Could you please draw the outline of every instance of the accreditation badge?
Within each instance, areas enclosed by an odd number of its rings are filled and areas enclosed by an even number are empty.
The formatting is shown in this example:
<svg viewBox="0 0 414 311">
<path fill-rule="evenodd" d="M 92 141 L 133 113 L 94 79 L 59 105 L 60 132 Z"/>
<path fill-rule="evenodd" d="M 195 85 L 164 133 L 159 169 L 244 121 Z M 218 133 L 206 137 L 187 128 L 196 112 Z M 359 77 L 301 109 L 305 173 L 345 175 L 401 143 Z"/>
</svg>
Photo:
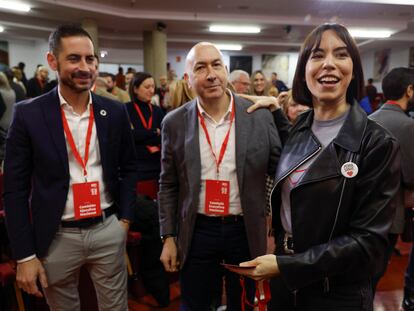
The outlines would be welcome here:
<svg viewBox="0 0 414 311">
<path fill-rule="evenodd" d="M 100 203 L 100 199 L 99 182 L 93 182 L 77 183 L 72 185 L 74 206 L 75 219 L 87 218 L 100 216 L 102 214 L 101 209 Z"/>
<path fill-rule="evenodd" d="M 220 180 L 205 180 L 205 213 L 208 215 L 227 216 L 229 213 L 229 205 L 230 185 L 230 181 Z"/>
</svg>

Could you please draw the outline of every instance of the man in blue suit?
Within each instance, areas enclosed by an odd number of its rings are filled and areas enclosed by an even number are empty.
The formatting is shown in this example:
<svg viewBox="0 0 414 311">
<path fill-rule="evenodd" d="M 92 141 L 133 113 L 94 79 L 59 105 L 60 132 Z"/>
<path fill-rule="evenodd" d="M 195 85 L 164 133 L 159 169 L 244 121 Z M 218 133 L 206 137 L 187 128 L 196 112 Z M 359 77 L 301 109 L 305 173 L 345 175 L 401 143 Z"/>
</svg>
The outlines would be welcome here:
<svg viewBox="0 0 414 311">
<path fill-rule="evenodd" d="M 13 255 L 17 262 L 17 280 L 19 287 L 31 294 L 43 296 L 36 283 L 41 284 L 51 310 L 80 310 L 77 288 L 80 267 L 84 266 L 88 269 L 96 289 L 100 310 L 127 310 L 127 275 L 124 254 L 126 234 L 133 214 L 136 164 L 134 146 L 130 131 L 130 124 L 125 107 L 119 103 L 94 95 L 90 91 L 97 74 L 92 40 L 88 33 L 78 26 L 66 25 L 58 28 L 50 35 L 47 59 L 50 67 L 58 73 L 58 87 L 46 94 L 17 104 L 6 142 L 5 175 L 5 187 L 4 196 L 7 227 Z"/>
</svg>

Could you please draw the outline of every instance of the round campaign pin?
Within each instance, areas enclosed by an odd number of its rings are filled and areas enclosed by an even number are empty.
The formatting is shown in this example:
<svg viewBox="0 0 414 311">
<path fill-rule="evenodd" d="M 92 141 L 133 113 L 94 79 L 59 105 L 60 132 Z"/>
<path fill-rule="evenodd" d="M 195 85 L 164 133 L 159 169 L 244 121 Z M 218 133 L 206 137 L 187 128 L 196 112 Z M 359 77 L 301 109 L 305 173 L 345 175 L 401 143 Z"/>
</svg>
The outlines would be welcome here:
<svg viewBox="0 0 414 311">
<path fill-rule="evenodd" d="M 103 108 L 100 112 L 100 113 L 102 116 L 106 116 L 107 114 L 106 110 L 103 110 Z"/>
<path fill-rule="evenodd" d="M 347 162 L 342 165 L 341 170 L 342 175 L 347 178 L 351 178 L 355 177 L 358 173 L 358 167 L 355 163 L 351 162 Z"/>
</svg>

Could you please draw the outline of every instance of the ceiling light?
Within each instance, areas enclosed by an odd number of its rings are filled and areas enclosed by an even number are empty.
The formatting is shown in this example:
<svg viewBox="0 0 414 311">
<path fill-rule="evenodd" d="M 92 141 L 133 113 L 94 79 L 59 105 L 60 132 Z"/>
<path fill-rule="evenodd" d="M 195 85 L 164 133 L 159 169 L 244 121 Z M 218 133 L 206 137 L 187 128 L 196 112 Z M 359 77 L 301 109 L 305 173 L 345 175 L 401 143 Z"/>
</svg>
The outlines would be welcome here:
<svg viewBox="0 0 414 311">
<path fill-rule="evenodd" d="M 4 9 L 22 12 L 29 12 L 31 9 L 31 7 L 27 4 L 19 2 L 7 0 L 0 0 L 0 9 Z"/>
<path fill-rule="evenodd" d="M 0 33 L 3 32 L 5 31 L 3 30 L 5 30 L 3 26 L 0 26 Z"/>
<path fill-rule="evenodd" d="M 404 5 L 414 5 L 414 1 L 412 0 L 348 0 L 348 2 L 353 2 L 368 3 L 385 4 Z M 324 0 L 327 1 L 341 1 L 346 2 L 343 0 Z"/>
<path fill-rule="evenodd" d="M 237 51 L 238 51 L 242 50 L 242 46 L 239 44 L 215 44 L 216 47 L 220 50 Z"/>
<path fill-rule="evenodd" d="M 259 27 L 255 26 L 239 26 L 221 25 L 213 25 L 209 27 L 209 31 L 212 32 L 231 33 L 260 33 L 261 29 Z"/>
<path fill-rule="evenodd" d="M 101 50 L 100 53 L 100 57 L 103 58 L 107 56 L 108 55 L 108 51 L 104 50 Z"/>
<path fill-rule="evenodd" d="M 388 29 L 376 29 L 356 28 L 350 28 L 348 29 L 351 35 L 355 38 L 387 38 L 391 36 L 395 31 Z"/>
</svg>

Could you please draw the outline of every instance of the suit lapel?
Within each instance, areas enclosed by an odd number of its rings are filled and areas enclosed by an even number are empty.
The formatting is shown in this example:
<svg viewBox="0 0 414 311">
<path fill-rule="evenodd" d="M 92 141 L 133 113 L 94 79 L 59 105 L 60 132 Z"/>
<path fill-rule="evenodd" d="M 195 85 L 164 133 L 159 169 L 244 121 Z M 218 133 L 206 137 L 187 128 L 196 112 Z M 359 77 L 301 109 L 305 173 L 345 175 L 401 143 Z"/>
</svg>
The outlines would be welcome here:
<svg viewBox="0 0 414 311">
<path fill-rule="evenodd" d="M 109 118 L 111 118 L 110 112 L 103 104 L 100 99 L 96 96 L 92 94 L 93 114 L 94 112 L 95 123 L 99 145 L 102 166 L 104 169 L 106 162 L 106 158 L 108 150 L 108 144 L 109 122 Z"/>
<path fill-rule="evenodd" d="M 248 131 L 247 129 L 251 127 L 248 125 L 249 119 L 245 107 L 240 103 L 239 98 L 233 95 L 235 102 L 235 125 L 236 159 L 237 175 L 239 188 L 239 192 L 242 193 L 243 185 L 243 180 L 245 163 L 247 146 Z"/>
<path fill-rule="evenodd" d="M 187 110 L 184 116 L 185 142 L 184 146 L 185 150 L 184 149 L 185 164 L 187 172 L 188 179 L 190 184 L 190 189 L 194 189 L 193 190 L 194 201 L 198 198 L 200 188 L 201 172 L 201 160 L 200 156 L 199 135 L 199 125 L 197 113 L 197 107 L 196 102 L 194 99 L 192 102 L 188 103 L 186 108 Z"/>
<path fill-rule="evenodd" d="M 60 104 L 57 88 L 48 93 L 40 104 L 42 109 L 45 120 L 54 144 L 61 159 L 66 172 L 69 172 L 68 156 L 65 137 L 63 127 Z"/>
</svg>

